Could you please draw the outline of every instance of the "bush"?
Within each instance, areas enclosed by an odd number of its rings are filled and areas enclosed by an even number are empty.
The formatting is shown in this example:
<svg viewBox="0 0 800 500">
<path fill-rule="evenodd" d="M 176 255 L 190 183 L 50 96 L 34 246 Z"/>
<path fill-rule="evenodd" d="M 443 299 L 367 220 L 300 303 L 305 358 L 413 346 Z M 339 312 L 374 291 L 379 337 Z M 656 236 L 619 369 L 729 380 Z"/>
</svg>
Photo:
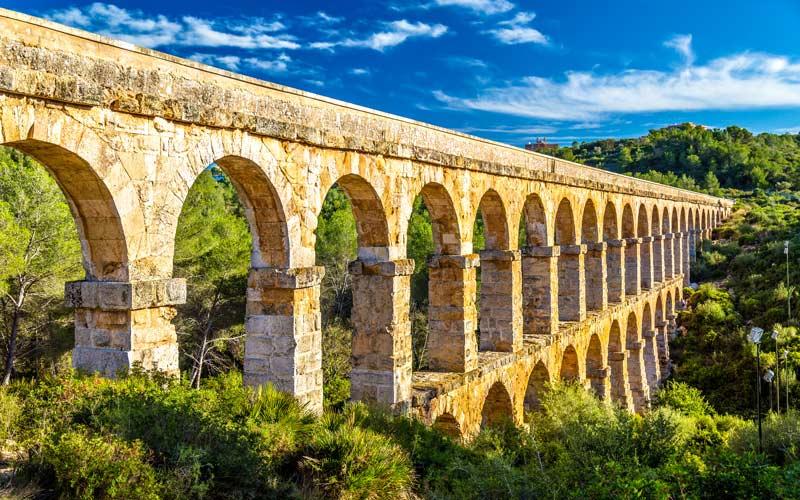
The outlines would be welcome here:
<svg viewBox="0 0 800 500">
<path fill-rule="evenodd" d="M 12 438 L 12 429 L 21 412 L 21 408 L 19 402 L 16 397 L 4 388 L 0 388 L 0 450 L 3 450 L 3 442 L 8 439 Z"/>
<path fill-rule="evenodd" d="M 322 418 L 313 440 L 304 451 L 303 468 L 309 472 L 309 478 L 313 483 L 308 487 L 321 490 L 328 498 L 351 499 L 371 499 L 392 498 L 409 493 L 413 482 L 413 474 L 410 461 L 406 453 L 389 438 L 355 425 L 355 413 L 347 415 L 329 414 Z"/>
<path fill-rule="evenodd" d="M 154 469 L 147 463 L 145 451 L 139 441 L 128 443 L 112 435 L 93 436 L 83 429 L 65 433 L 54 442 L 45 444 L 42 453 L 43 466 L 53 469 L 58 490 L 64 498 L 89 499 L 158 499 L 160 487 Z"/>
<path fill-rule="evenodd" d="M 793 410 L 784 414 L 770 413 L 762 422 L 763 450 L 775 463 L 786 464 L 800 461 L 800 412 Z M 758 448 L 758 433 L 756 424 L 748 421 L 748 424 L 737 428 L 732 432 L 729 441 L 730 448 L 738 453 L 755 452 Z"/>
<path fill-rule="evenodd" d="M 658 406 L 664 406 L 672 408 L 681 412 L 686 415 L 692 416 L 711 415 L 715 413 L 713 409 L 703 396 L 700 390 L 690 386 L 685 383 L 671 381 L 656 394 L 656 402 Z"/>
</svg>

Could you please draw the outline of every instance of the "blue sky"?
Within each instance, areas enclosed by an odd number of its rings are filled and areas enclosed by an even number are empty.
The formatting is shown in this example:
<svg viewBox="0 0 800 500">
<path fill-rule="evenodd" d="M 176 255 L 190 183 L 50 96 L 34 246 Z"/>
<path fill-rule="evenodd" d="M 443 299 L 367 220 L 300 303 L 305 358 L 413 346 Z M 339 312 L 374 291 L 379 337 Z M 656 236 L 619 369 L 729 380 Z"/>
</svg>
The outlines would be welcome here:
<svg viewBox="0 0 800 500">
<path fill-rule="evenodd" d="M 547 136 L 549 141 L 567 144 L 575 140 L 639 136 L 654 128 L 687 120 L 720 128 L 734 123 L 758 132 L 800 132 L 800 3 L 796 0 L 628 1 L 414 0 L 357 1 L 242 1 L 210 2 L 179 0 L 157 2 L 152 0 L 100 2 L 37 0 L 0 0 L 2 6 L 267 80 L 519 146 L 536 137 Z"/>
</svg>

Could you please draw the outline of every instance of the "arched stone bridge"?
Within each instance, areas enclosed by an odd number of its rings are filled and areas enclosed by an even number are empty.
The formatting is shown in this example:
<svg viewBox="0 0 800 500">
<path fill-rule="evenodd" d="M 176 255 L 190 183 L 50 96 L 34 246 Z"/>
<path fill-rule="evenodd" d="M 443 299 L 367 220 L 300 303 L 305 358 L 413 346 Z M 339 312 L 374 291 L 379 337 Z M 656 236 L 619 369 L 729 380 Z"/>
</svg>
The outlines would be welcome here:
<svg viewBox="0 0 800 500">
<path fill-rule="evenodd" d="M 49 169 L 70 201 L 82 246 L 86 280 L 66 285 L 66 302 L 75 308 L 74 366 L 110 375 L 135 363 L 173 373 L 178 371 L 178 347 L 172 319 L 186 295 L 185 282 L 173 278 L 173 251 L 177 220 L 188 191 L 198 174 L 214 161 L 230 176 L 246 209 L 254 241 L 247 295 L 245 383 L 271 383 L 319 409 L 322 401 L 321 341 L 319 290 L 324 270 L 315 266 L 315 227 L 324 196 L 337 183 L 351 199 L 358 230 L 358 260 L 350 266 L 354 284 L 352 397 L 404 407 L 447 430 L 469 435 L 502 415 L 520 420 L 525 409 L 535 408 L 542 385 L 549 380 L 573 378 L 636 411 L 646 407 L 650 393 L 668 370 L 668 331 L 698 244 L 732 209 L 729 201 L 602 171 L 238 75 L 0 9 L 0 143 L 35 157 Z M 435 255 L 430 261 L 429 372 L 413 372 L 409 318 L 410 278 L 414 265 L 405 255 L 407 226 L 415 197 L 421 194 L 432 217 Z M 480 209 L 486 229 L 486 250 L 473 253 L 473 223 Z M 482 269 L 479 322 L 476 310 L 476 268 Z M 524 224 L 526 245 L 518 247 L 519 224 Z"/>
</svg>

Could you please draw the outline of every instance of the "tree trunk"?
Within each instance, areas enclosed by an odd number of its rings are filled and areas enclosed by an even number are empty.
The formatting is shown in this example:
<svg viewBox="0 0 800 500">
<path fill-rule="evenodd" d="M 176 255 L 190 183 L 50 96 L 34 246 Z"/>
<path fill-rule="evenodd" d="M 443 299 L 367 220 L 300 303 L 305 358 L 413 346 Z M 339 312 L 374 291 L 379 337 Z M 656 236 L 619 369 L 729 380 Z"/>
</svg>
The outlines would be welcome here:
<svg viewBox="0 0 800 500">
<path fill-rule="evenodd" d="M 20 310 L 15 304 L 12 320 L 10 339 L 3 380 L 1 385 L 5 386 L 9 386 L 13 370 L 13 365 L 16 352 L 16 344 L 18 333 Z"/>
</svg>

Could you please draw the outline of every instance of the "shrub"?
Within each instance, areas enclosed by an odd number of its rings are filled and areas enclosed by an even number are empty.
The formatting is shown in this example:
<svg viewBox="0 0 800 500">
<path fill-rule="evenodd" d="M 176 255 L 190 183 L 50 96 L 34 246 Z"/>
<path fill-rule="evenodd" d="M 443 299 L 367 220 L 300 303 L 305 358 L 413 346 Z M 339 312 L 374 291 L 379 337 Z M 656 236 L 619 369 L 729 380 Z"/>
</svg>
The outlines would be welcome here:
<svg viewBox="0 0 800 500">
<path fill-rule="evenodd" d="M 312 484 L 307 487 L 320 489 L 326 497 L 344 499 L 375 499 L 392 498 L 408 493 L 413 483 L 413 474 L 410 461 L 406 453 L 389 438 L 355 425 L 355 414 L 348 415 L 329 414 L 322 418 L 312 441 L 305 449 L 302 464 L 304 471 L 308 472 Z"/>
<path fill-rule="evenodd" d="M 669 407 L 691 416 L 710 415 L 715 414 L 714 410 L 704 397 L 699 389 L 692 387 L 685 383 L 670 381 L 667 385 L 656 394 L 657 405 Z"/>
<path fill-rule="evenodd" d="M 11 438 L 14 425 L 19 417 L 21 412 L 20 404 L 16 397 L 4 388 L 0 388 L 0 450 L 2 450 L 4 441 Z"/>
<path fill-rule="evenodd" d="M 146 455 L 139 441 L 128 443 L 112 435 L 103 435 L 93 436 L 83 429 L 65 433 L 54 442 L 48 443 L 44 446 L 42 455 L 43 465 L 52 467 L 57 483 L 57 488 L 63 497 L 81 499 L 158 499 L 159 484 L 154 470 L 146 460 Z"/>
<path fill-rule="evenodd" d="M 782 464 L 797 462 L 800 458 L 800 412 L 793 410 L 784 414 L 770 413 L 762 422 L 763 450 L 775 463 Z M 730 449 L 740 453 L 751 452 L 758 450 L 758 433 L 756 424 L 751 421 L 747 424 L 732 430 L 729 442 Z"/>
</svg>

